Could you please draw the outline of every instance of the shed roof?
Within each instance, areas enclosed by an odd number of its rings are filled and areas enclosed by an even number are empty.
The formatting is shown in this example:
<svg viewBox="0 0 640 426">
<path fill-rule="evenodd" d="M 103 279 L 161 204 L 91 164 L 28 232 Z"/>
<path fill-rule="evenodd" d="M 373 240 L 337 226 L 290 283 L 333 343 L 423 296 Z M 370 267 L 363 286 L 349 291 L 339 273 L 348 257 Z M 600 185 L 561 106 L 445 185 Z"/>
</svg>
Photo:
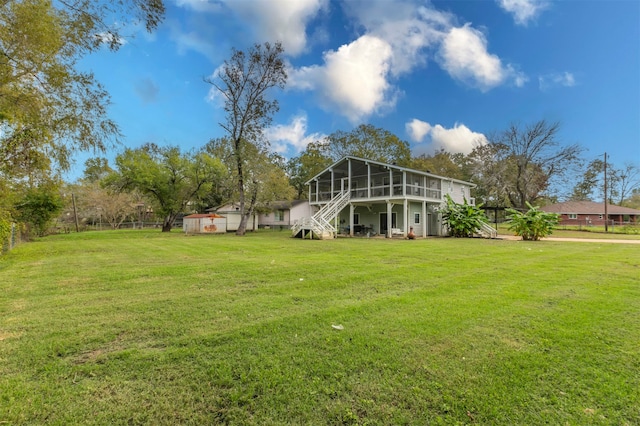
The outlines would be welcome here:
<svg viewBox="0 0 640 426">
<path fill-rule="evenodd" d="M 208 213 L 206 214 L 195 214 L 189 215 L 184 217 L 184 219 L 188 219 L 205 218 L 223 218 L 225 217 L 214 213 Z"/>
<path fill-rule="evenodd" d="M 552 213 L 567 214 L 604 214 L 604 203 L 601 203 L 589 201 L 569 201 L 567 202 L 554 204 L 542 207 L 541 210 Z M 607 214 L 637 215 L 640 215 L 640 210 L 609 204 L 607 204 Z"/>
</svg>

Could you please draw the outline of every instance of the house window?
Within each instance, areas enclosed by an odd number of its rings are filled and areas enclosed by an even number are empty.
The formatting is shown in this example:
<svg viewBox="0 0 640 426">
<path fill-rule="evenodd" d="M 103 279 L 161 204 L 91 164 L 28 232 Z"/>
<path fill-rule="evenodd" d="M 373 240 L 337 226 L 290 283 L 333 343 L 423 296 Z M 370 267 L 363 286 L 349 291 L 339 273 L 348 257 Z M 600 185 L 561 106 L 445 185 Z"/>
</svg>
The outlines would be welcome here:
<svg viewBox="0 0 640 426">
<path fill-rule="evenodd" d="M 414 216 L 414 224 L 420 224 L 420 213 L 415 213 Z"/>
<path fill-rule="evenodd" d="M 359 225 L 359 213 L 354 213 L 353 220 L 354 225 Z"/>
<path fill-rule="evenodd" d="M 577 214 L 568 214 L 568 218 L 571 219 L 577 219 Z"/>
<path fill-rule="evenodd" d="M 277 210 L 275 213 L 275 220 L 278 221 L 284 221 L 284 210 Z"/>
<path fill-rule="evenodd" d="M 599 216 L 599 219 L 603 219 L 603 215 L 601 213 Z"/>
</svg>

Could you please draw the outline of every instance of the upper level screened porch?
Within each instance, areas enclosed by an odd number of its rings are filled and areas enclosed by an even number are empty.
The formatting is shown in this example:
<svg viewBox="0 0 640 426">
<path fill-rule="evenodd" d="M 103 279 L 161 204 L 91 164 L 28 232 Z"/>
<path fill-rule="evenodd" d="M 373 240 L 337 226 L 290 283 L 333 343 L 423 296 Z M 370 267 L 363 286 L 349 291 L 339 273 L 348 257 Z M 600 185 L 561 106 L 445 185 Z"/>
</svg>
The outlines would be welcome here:
<svg viewBox="0 0 640 426">
<path fill-rule="evenodd" d="M 434 203 L 440 203 L 444 198 L 444 194 L 450 194 L 453 200 L 461 203 L 465 198 L 469 203 L 474 204 L 474 199 L 470 198 L 469 190 L 472 184 L 419 171 L 401 167 L 353 157 L 346 157 L 341 161 L 335 164 L 309 181 L 309 203 L 318 205 L 326 203 L 337 197 L 347 190 L 350 194 L 350 202 L 381 201 L 392 199 L 403 199 L 422 200 Z"/>
</svg>

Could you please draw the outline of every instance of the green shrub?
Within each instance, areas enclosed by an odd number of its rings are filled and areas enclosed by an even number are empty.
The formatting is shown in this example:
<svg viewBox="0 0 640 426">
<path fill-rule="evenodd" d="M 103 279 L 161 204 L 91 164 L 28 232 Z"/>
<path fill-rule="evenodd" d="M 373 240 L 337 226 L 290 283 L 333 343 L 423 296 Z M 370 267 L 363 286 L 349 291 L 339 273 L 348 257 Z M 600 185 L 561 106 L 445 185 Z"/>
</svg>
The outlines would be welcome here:
<svg viewBox="0 0 640 426">
<path fill-rule="evenodd" d="M 470 205 L 465 198 L 463 204 L 455 203 L 448 194 L 445 197 L 446 204 L 442 213 L 443 222 L 448 228 L 450 236 L 457 237 L 472 237 L 481 227 L 482 223 L 487 219 L 485 213 L 481 210 L 480 206 Z"/>
<path fill-rule="evenodd" d="M 545 212 L 527 202 L 529 209 L 527 212 L 522 212 L 512 209 L 507 209 L 509 224 L 509 229 L 513 231 L 524 240 L 533 241 L 537 241 L 541 238 L 551 235 L 559 220 L 559 214 Z"/>
</svg>

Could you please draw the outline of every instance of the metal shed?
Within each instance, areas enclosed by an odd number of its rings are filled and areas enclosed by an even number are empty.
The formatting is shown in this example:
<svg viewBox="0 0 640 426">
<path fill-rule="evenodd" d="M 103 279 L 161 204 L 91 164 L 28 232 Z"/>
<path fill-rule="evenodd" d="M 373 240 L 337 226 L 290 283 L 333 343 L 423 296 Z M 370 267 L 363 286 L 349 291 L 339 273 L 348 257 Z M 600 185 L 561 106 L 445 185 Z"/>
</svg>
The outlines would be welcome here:
<svg viewBox="0 0 640 426">
<path fill-rule="evenodd" d="M 183 218 L 183 231 L 188 234 L 201 234 L 222 233 L 226 233 L 226 217 L 212 213 L 208 213 L 206 214 L 192 214 Z"/>
</svg>

